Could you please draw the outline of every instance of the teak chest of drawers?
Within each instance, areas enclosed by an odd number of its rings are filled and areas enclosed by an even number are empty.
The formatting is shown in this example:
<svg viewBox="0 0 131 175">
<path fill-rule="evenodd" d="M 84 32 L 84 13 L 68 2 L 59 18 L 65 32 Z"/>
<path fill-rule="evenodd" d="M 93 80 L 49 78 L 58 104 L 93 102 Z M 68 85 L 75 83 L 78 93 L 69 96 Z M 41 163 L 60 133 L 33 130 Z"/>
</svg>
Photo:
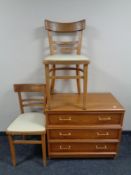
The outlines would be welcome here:
<svg viewBox="0 0 131 175">
<path fill-rule="evenodd" d="M 118 101 L 109 93 L 91 93 L 87 95 L 87 105 L 86 110 L 82 110 L 82 95 L 74 94 L 55 94 L 51 96 L 51 110 L 46 109 L 47 130 L 48 150 L 48 156 L 53 158 L 64 157 L 115 157 L 118 151 L 121 134 L 124 113 L 124 109 Z"/>
</svg>

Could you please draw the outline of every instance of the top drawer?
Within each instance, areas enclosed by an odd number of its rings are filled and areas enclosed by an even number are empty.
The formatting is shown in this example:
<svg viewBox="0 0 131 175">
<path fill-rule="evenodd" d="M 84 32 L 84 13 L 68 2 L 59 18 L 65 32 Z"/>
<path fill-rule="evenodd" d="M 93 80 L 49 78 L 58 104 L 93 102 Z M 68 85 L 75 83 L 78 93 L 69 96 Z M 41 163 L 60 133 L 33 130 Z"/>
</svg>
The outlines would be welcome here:
<svg viewBox="0 0 131 175">
<path fill-rule="evenodd" d="M 96 113 L 98 114 L 92 113 L 88 113 L 90 114 L 55 114 L 57 115 L 53 114 L 49 114 L 47 118 L 48 125 L 92 125 L 99 124 L 97 125 L 102 124 L 121 124 L 122 122 L 122 114 L 120 113 Z"/>
</svg>

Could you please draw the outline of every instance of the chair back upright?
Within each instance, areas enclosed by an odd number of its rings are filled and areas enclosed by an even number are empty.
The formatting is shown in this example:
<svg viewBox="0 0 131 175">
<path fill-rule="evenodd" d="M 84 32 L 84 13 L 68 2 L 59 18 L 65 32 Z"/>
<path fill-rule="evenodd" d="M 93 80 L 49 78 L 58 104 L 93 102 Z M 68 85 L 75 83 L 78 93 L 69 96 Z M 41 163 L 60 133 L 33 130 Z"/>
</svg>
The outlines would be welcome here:
<svg viewBox="0 0 131 175">
<path fill-rule="evenodd" d="M 50 54 L 52 55 L 60 53 L 69 54 L 74 53 L 80 55 L 81 53 L 82 37 L 83 31 L 85 28 L 85 23 L 86 23 L 85 19 L 82 20 L 74 22 L 64 23 L 51 21 L 49 20 L 45 20 L 45 29 L 46 29 L 48 33 L 48 37 L 50 50 Z"/>
<path fill-rule="evenodd" d="M 33 108 L 36 107 L 40 107 L 44 113 L 44 111 L 46 103 L 46 85 L 44 84 L 14 84 L 14 91 L 18 93 L 19 104 L 21 113 L 24 113 L 24 109 L 25 107 L 29 107 Z M 35 92 L 35 97 L 34 95 Z"/>
</svg>

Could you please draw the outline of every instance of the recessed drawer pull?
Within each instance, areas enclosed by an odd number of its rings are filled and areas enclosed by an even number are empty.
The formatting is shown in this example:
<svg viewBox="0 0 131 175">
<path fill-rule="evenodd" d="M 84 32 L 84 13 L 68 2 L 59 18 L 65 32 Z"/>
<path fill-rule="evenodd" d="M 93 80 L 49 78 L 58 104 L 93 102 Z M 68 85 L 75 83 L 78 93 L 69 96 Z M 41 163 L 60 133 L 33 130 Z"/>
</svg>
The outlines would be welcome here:
<svg viewBox="0 0 131 175">
<path fill-rule="evenodd" d="M 103 117 L 99 116 L 98 119 L 100 121 L 107 121 L 111 120 L 111 117 Z"/>
<path fill-rule="evenodd" d="M 70 131 L 69 133 L 65 133 L 59 132 L 59 135 L 62 136 L 71 136 L 71 135 Z"/>
<path fill-rule="evenodd" d="M 71 146 L 69 144 L 67 147 L 63 147 L 61 144 L 59 148 L 61 150 L 70 150 L 71 148 Z"/>
<path fill-rule="evenodd" d="M 59 120 L 62 121 L 71 121 L 72 118 L 70 117 L 67 118 L 59 117 Z"/>
<path fill-rule="evenodd" d="M 103 133 L 97 132 L 97 134 L 96 132 L 97 136 L 109 136 L 109 132 Z"/>
<path fill-rule="evenodd" d="M 99 150 L 103 150 L 107 149 L 107 145 L 101 146 L 96 145 L 96 149 Z"/>
</svg>

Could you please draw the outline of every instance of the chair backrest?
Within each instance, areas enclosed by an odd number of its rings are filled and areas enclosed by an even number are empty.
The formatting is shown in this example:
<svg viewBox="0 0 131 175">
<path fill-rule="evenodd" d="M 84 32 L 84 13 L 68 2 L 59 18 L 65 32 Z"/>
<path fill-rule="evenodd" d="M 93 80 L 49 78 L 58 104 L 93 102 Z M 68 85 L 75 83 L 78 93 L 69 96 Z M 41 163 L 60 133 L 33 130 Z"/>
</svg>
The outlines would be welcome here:
<svg viewBox="0 0 131 175">
<path fill-rule="evenodd" d="M 38 107 L 42 108 L 43 112 L 46 104 L 46 85 L 44 84 L 14 84 L 14 91 L 18 93 L 19 102 L 20 108 L 21 113 L 24 113 L 24 109 L 25 107 L 29 107 L 33 108 L 34 107 Z M 37 93 L 37 97 L 35 96 L 34 98 L 34 92 L 36 96 Z"/>
<path fill-rule="evenodd" d="M 77 54 L 81 54 L 82 36 L 83 31 L 85 28 L 85 23 L 86 23 L 85 19 L 82 20 L 74 22 L 64 23 L 51 21 L 49 20 L 45 20 L 45 28 L 48 32 L 48 37 L 50 49 L 50 53 L 51 55 L 56 54 L 59 52 L 62 53 L 70 53 L 75 52 Z M 63 34 L 64 36 L 62 40 L 62 38 Z M 68 39 L 67 41 L 67 37 L 68 35 Z M 66 41 L 65 39 L 66 37 Z M 57 35 L 54 35 L 55 34 Z"/>
</svg>

